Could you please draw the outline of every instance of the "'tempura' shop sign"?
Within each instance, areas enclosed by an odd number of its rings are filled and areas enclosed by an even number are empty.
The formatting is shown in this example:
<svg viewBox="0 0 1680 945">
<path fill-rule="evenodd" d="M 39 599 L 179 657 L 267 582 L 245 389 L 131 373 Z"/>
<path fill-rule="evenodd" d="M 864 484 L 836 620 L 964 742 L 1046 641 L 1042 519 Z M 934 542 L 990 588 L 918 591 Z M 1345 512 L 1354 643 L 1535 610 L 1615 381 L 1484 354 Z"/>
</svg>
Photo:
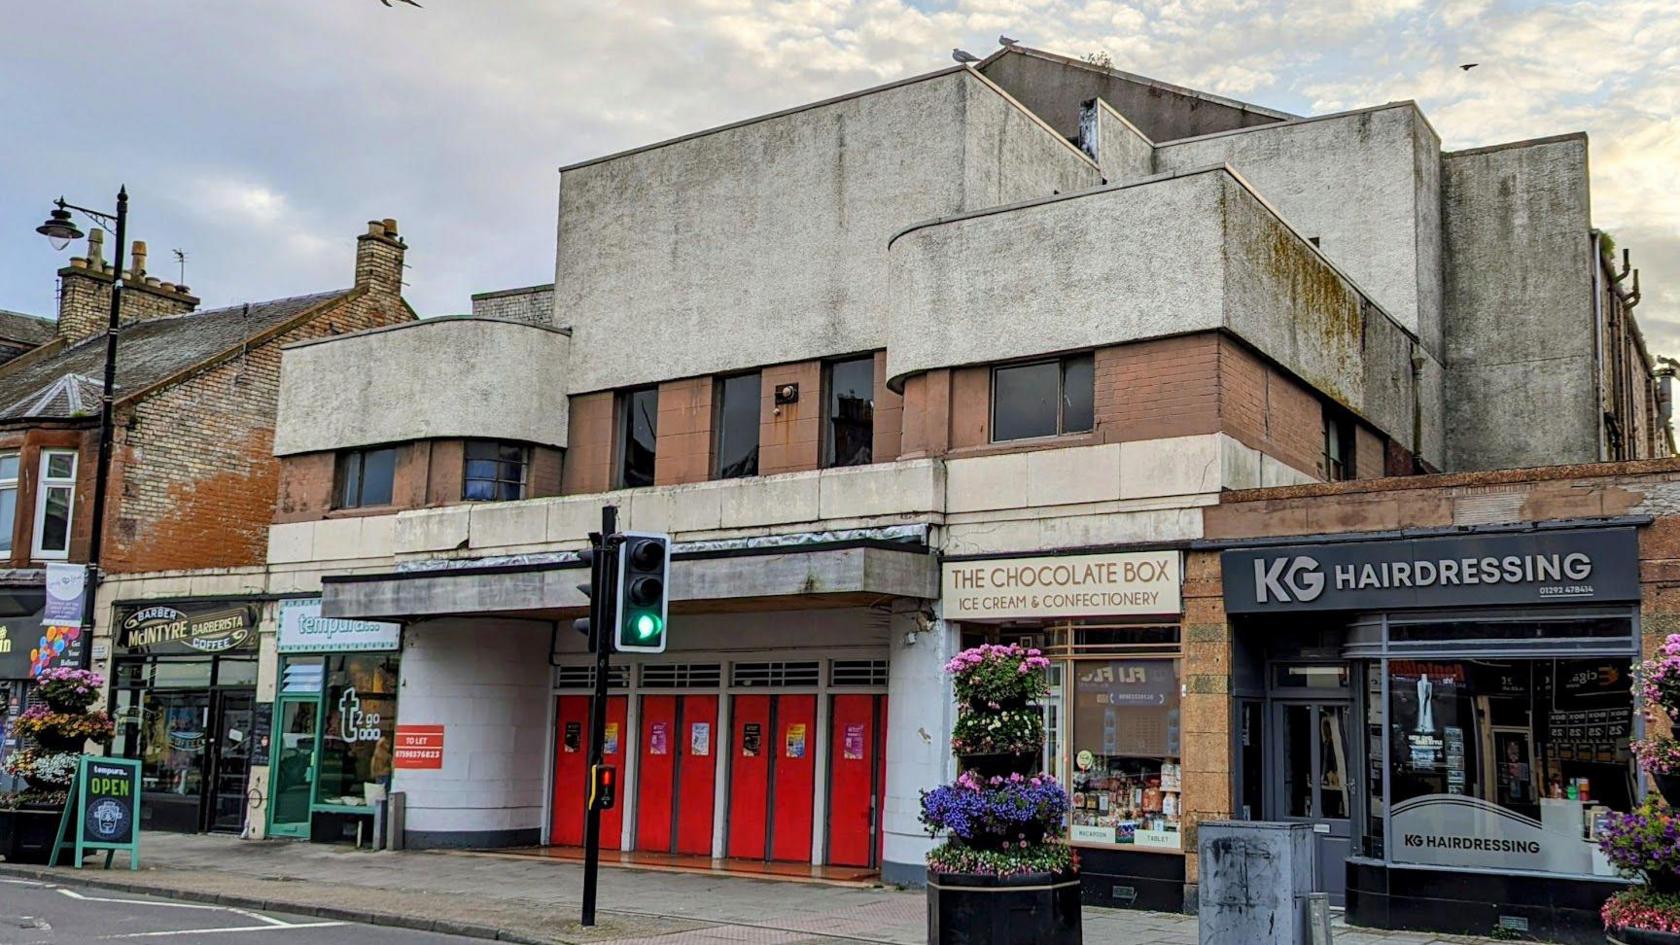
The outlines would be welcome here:
<svg viewBox="0 0 1680 945">
<path fill-rule="evenodd" d="M 948 619 L 964 620 L 1161 615 L 1177 614 L 1180 609 L 1181 566 L 1179 552 L 1165 551 L 995 559 L 945 563 L 942 570 L 944 616 Z"/>
<path fill-rule="evenodd" d="M 120 619 L 120 645 L 127 650 L 147 653 L 210 654 L 253 648 L 256 642 L 257 616 L 253 605 L 215 607 L 190 613 L 170 606 L 148 606 L 129 612 Z"/>
</svg>

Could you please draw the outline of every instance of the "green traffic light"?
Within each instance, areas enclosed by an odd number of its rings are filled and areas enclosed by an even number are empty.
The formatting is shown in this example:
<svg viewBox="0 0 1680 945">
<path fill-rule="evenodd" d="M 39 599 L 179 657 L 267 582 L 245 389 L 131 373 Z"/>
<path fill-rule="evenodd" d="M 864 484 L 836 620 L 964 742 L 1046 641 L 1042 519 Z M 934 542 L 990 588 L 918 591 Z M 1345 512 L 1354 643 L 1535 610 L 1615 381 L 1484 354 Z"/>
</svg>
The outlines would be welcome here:
<svg viewBox="0 0 1680 945">
<path fill-rule="evenodd" d="M 652 614 L 642 614 L 635 618 L 634 625 L 635 632 L 640 640 L 647 640 L 657 635 L 660 629 L 660 621 L 658 617 Z"/>
</svg>

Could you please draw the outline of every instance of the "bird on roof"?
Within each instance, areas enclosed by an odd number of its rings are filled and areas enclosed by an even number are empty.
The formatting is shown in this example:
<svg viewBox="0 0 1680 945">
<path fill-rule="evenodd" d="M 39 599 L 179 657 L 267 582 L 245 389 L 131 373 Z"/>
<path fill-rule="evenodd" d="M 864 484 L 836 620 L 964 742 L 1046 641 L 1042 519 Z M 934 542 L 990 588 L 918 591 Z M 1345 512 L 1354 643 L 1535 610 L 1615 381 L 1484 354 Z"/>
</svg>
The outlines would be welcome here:
<svg viewBox="0 0 1680 945">
<path fill-rule="evenodd" d="M 1008 47 L 1012 47 L 1018 44 L 1019 40 L 1001 34 L 998 38 L 998 43 L 1003 46 Z"/>
<path fill-rule="evenodd" d="M 418 0 L 399 0 L 399 2 L 419 8 L 422 8 L 421 4 L 416 1 Z M 391 0 L 380 0 L 387 8 L 392 7 L 392 3 Z"/>
<path fill-rule="evenodd" d="M 1473 62 L 1471 63 L 1462 64 L 1458 67 L 1464 71 L 1468 71 L 1478 66 L 1480 63 Z"/>
<path fill-rule="evenodd" d="M 952 58 L 959 63 L 971 63 L 981 61 L 980 57 L 959 48 L 954 48 L 952 52 Z"/>
</svg>

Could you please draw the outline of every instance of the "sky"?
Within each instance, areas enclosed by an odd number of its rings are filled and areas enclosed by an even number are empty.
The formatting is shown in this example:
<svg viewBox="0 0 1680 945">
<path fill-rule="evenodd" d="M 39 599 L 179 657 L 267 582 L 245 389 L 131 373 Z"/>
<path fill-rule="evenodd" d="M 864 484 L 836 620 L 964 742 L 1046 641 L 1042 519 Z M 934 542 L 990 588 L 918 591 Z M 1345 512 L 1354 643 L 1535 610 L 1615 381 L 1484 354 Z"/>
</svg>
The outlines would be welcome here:
<svg viewBox="0 0 1680 945">
<path fill-rule="evenodd" d="M 767 0 L 422 0 L 424 8 L 366 0 L 58 0 L 14 3 L 7 10 L 0 51 L 0 308 L 50 316 L 61 255 L 34 232 L 56 196 L 98 208 L 112 208 L 119 183 L 131 193 L 131 236 L 149 242 L 151 274 L 189 284 L 207 307 L 348 286 L 356 237 L 369 219 L 395 217 L 409 246 L 406 297 L 422 316 L 467 312 L 470 293 L 553 281 L 558 166 L 950 65 L 953 46 L 988 55 L 1000 34 L 1071 56 L 1105 51 L 1118 68 L 1300 114 L 1318 114 L 1414 98 L 1451 150 L 1583 130 L 1590 134 L 1593 222 L 1634 253 L 1645 295 L 1636 313 L 1655 352 L 1680 356 L 1680 28 L 1671 0 L 1596 0 L 1590 3 L 1385 0 Z M 184 281 L 171 250 L 186 253 Z"/>
</svg>

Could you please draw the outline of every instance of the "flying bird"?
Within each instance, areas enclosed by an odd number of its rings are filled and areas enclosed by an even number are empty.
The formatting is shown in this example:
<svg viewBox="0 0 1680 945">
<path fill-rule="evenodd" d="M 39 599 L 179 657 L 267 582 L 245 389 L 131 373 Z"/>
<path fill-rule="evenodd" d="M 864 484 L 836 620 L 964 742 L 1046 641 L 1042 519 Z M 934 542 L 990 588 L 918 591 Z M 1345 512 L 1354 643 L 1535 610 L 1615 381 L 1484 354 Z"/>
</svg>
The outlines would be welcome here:
<svg viewBox="0 0 1680 945">
<path fill-rule="evenodd" d="M 959 63 L 969 63 L 982 61 L 980 58 L 960 48 L 954 48 L 952 52 L 952 58 Z"/>
<path fill-rule="evenodd" d="M 1473 61 L 1473 63 L 1460 64 L 1459 68 L 1464 71 L 1468 71 L 1478 66 L 1480 64 Z"/>
<path fill-rule="evenodd" d="M 1005 35 L 1000 35 L 998 38 L 998 43 L 1003 46 L 1008 47 L 1012 47 L 1018 44 L 1019 41 Z"/>
<path fill-rule="evenodd" d="M 419 8 L 423 6 L 415 0 L 399 0 L 399 2 Z M 391 0 L 380 0 L 387 8 L 392 7 L 392 3 Z"/>
</svg>

